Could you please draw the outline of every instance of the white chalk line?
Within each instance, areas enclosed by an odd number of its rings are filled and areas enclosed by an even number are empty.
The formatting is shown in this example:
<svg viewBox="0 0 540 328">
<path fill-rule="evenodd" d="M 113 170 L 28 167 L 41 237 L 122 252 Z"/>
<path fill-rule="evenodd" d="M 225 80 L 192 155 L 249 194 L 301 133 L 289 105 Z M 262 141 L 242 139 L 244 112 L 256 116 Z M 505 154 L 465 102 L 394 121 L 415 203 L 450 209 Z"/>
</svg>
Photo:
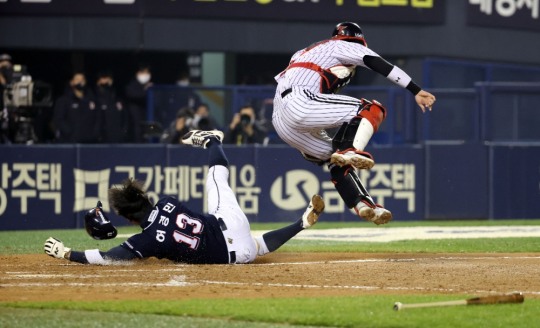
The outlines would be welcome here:
<svg viewBox="0 0 540 328">
<path fill-rule="evenodd" d="M 76 287 L 184 287 L 210 285 L 260 287 L 293 288 L 357 290 L 406 291 L 419 291 L 456 292 L 451 288 L 436 288 L 416 286 L 408 287 L 402 287 L 359 285 L 333 285 L 299 284 L 247 282 L 204 280 L 186 281 L 186 275 L 173 275 L 168 282 L 160 283 L 130 282 L 119 283 L 101 282 L 64 282 L 60 283 L 50 282 L 34 282 L 0 283 L 0 288 L 20 287 L 60 287 L 65 286 Z M 293 262 L 267 263 L 254 265 L 272 266 L 289 265 L 313 265 L 381 262 L 415 262 L 423 258 L 382 258 L 380 259 L 366 259 L 319 261 Z M 1 278 L 8 280 L 18 279 L 22 280 L 38 278 L 46 279 L 67 278 L 108 278 L 110 275 L 100 274 L 37 274 L 25 271 L 4 272 L 9 276 Z M 474 257 L 445 256 L 428 259 L 433 260 L 445 260 L 449 261 L 466 260 L 497 260 L 514 259 L 539 260 L 540 256 L 486 256 Z M 126 270 L 104 269 L 104 272 L 124 272 L 129 277 L 134 271 L 145 272 L 178 272 L 185 271 L 187 265 L 182 263 L 181 267 L 160 269 L 155 270 L 145 269 Z M 469 292 L 474 293 L 494 294 L 508 291 L 495 291 L 475 290 Z M 540 295 L 540 291 L 521 291 L 527 294 L 534 295 Z"/>
<path fill-rule="evenodd" d="M 319 261 L 301 262 L 282 262 L 266 263 L 254 264 L 257 265 L 266 266 L 293 265 L 307 265 L 314 264 L 318 265 L 325 264 L 357 263 L 376 262 L 412 262 L 419 261 L 425 258 L 382 258 L 380 259 L 364 259 L 342 260 Z M 424 259 L 435 260 L 452 260 L 450 261 L 459 260 L 487 260 L 491 259 L 495 260 L 520 259 L 525 259 L 540 260 L 540 256 L 495 256 L 491 257 L 487 256 L 483 257 L 445 257 L 429 257 Z"/>
<path fill-rule="evenodd" d="M 2 287 L 63 287 L 67 286 L 74 287 L 189 287 L 209 285 L 232 286 L 260 287 L 306 289 L 320 289 L 361 290 L 372 291 L 376 290 L 383 291 L 408 291 L 425 292 L 429 291 L 433 292 L 457 292 L 452 288 L 436 288 L 416 286 L 410 287 L 373 286 L 365 285 L 327 285 L 305 284 L 267 283 L 262 283 L 252 282 L 252 283 L 224 281 L 203 280 L 192 282 L 187 282 L 185 276 L 173 276 L 171 280 L 165 283 L 138 283 L 134 282 L 130 283 L 71 283 L 33 283 L 11 284 L 4 284 L 0 285 Z M 509 291 L 479 290 L 465 291 L 471 293 L 494 294 L 501 294 Z M 540 295 L 540 291 L 521 291 L 527 295 Z"/>
<path fill-rule="evenodd" d="M 305 240 L 335 241 L 342 242 L 388 242 L 410 240 L 456 239 L 498 238 L 540 237 L 540 226 L 474 226 L 462 227 L 432 226 L 427 226 L 423 227 L 395 227 L 351 228 L 323 229 L 308 229 L 301 232 L 294 239 Z M 255 236 L 260 236 L 268 231 L 254 230 L 251 232 Z M 119 234 L 116 238 L 129 238 L 133 234 Z"/>
<path fill-rule="evenodd" d="M 355 285 L 317 285 L 293 284 L 271 283 L 251 283 L 235 282 L 217 281 L 203 280 L 199 282 L 204 284 L 225 285 L 247 286 L 266 287 L 288 287 L 292 288 L 335 289 L 347 289 L 370 290 L 375 290 L 416 291 L 427 291 L 450 292 L 455 292 L 456 290 L 451 288 L 447 288 L 415 287 L 395 287 L 383 286 L 385 287 L 377 286 Z M 500 291 L 495 291 L 475 290 L 474 292 L 490 293 L 494 294 L 505 293 Z M 528 291 L 525 293 L 529 294 L 540 295 L 540 291 Z"/>
</svg>

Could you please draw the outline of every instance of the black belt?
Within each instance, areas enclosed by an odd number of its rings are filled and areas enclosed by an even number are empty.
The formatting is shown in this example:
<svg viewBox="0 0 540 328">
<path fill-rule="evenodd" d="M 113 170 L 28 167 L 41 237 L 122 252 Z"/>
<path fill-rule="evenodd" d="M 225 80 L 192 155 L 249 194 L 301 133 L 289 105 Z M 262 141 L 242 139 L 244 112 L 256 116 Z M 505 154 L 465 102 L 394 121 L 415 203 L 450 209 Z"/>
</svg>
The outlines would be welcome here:
<svg viewBox="0 0 540 328">
<path fill-rule="evenodd" d="M 292 92 L 292 88 L 288 88 L 290 89 L 287 89 L 281 93 L 281 97 L 283 98 L 288 95 Z"/>
<path fill-rule="evenodd" d="M 228 229 L 223 219 L 221 218 L 217 218 L 217 220 L 222 231 L 226 231 Z M 236 263 L 236 255 L 235 251 L 230 251 L 229 254 L 230 262 L 228 262 L 232 264 Z"/>
<path fill-rule="evenodd" d="M 226 231 L 228 229 L 225 223 L 222 218 L 217 218 L 217 220 L 221 229 L 221 231 Z"/>
</svg>

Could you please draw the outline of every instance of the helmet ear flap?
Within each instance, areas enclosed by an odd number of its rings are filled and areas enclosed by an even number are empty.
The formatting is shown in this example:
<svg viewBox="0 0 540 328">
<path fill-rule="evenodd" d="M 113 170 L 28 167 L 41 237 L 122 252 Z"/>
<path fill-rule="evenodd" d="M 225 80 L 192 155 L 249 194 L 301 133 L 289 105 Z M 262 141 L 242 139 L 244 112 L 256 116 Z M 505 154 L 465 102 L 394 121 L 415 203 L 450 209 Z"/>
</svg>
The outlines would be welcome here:
<svg viewBox="0 0 540 328">
<path fill-rule="evenodd" d="M 110 239 L 115 238 L 117 234 L 117 230 L 112 224 L 105 214 L 102 209 L 102 203 L 98 201 L 97 205 L 86 213 L 84 218 L 85 222 L 85 228 L 87 232 L 93 239 L 100 240 Z"/>
</svg>

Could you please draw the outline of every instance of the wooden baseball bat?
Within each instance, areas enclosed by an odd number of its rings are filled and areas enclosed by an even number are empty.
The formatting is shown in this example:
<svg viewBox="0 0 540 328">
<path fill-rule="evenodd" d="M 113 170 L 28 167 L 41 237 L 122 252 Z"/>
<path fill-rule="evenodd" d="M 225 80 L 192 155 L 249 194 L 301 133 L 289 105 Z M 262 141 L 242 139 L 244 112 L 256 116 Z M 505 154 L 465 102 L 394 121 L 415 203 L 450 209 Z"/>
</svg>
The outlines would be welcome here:
<svg viewBox="0 0 540 328">
<path fill-rule="evenodd" d="M 520 292 L 515 292 L 510 294 L 476 297 L 468 299 L 463 300 L 447 301 L 438 302 L 418 303 L 404 304 L 400 302 L 395 302 L 393 309 L 397 311 L 407 308 L 413 308 L 436 307 L 446 306 L 469 305 L 497 304 L 520 303 L 524 303 L 524 295 Z"/>
</svg>

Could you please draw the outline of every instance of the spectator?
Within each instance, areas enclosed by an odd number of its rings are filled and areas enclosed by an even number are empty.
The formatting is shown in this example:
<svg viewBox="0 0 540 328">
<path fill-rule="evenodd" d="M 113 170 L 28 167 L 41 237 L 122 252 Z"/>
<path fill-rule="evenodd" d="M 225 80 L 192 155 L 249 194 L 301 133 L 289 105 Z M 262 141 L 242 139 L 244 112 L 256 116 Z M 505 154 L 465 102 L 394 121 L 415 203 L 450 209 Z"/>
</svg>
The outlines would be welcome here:
<svg viewBox="0 0 540 328">
<path fill-rule="evenodd" d="M 256 117 L 255 112 L 252 106 L 243 106 L 239 112 L 235 114 L 229 126 L 229 130 L 227 134 L 227 139 L 228 143 L 239 145 L 250 144 L 264 144 L 266 137 L 266 132 L 256 124 Z"/>
<path fill-rule="evenodd" d="M 75 72 L 72 76 L 66 89 L 63 95 L 59 97 L 55 103 L 53 120 L 56 130 L 57 138 L 59 142 L 70 143 L 94 143 L 98 142 L 99 132 L 98 112 L 95 104 L 93 95 L 86 85 L 86 78 L 84 73 L 80 72 Z"/>
<path fill-rule="evenodd" d="M 13 68 L 11 56 L 7 54 L 1 54 L 0 57 L 0 143 L 11 143 L 13 132 L 13 123 L 10 119 L 10 115 L 7 108 L 4 105 L 4 91 L 7 85 L 11 82 L 13 74 Z"/>
<path fill-rule="evenodd" d="M 130 131 L 128 131 L 129 137 L 129 141 L 138 143 L 143 141 L 143 125 L 146 119 L 147 111 L 147 89 L 153 85 L 151 81 L 152 77 L 150 67 L 145 65 L 140 65 L 133 80 L 129 82 L 125 89 L 125 94 L 129 119 L 129 123 Z"/>
<path fill-rule="evenodd" d="M 195 129 L 207 131 L 215 129 L 220 129 L 216 121 L 210 114 L 210 109 L 209 105 L 205 103 L 201 103 L 196 109 L 194 115 L 192 126 Z"/>
<path fill-rule="evenodd" d="M 182 144 L 182 136 L 189 132 L 191 129 L 193 117 L 193 111 L 188 107 L 184 107 L 178 111 L 175 119 L 163 133 L 161 137 L 161 143 L 174 144 Z"/>
<path fill-rule="evenodd" d="M 127 114 L 122 102 L 118 99 L 114 85 L 114 78 L 112 73 L 108 71 L 103 71 L 98 74 L 95 90 L 96 105 L 100 115 L 101 128 L 100 135 L 100 140 L 105 143 L 121 143 L 126 141 L 127 127 Z"/>
<path fill-rule="evenodd" d="M 176 84 L 179 88 L 179 90 L 176 94 L 176 96 L 174 100 L 176 105 L 180 107 L 184 107 L 197 108 L 201 104 L 201 100 L 199 96 L 193 91 L 188 72 L 182 71 L 179 75 Z"/>
</svg>

